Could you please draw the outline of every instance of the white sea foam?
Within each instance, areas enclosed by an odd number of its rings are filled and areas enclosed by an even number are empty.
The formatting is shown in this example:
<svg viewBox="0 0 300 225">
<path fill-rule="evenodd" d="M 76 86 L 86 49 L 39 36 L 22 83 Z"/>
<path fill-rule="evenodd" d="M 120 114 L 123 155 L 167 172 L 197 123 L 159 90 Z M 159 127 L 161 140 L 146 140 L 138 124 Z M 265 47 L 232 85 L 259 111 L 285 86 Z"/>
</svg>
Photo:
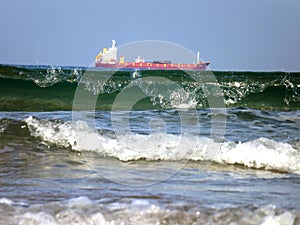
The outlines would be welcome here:
<svg viewBox="0 0 300 225">
<path fill-rule="evenodd" d="M 84 197 L 78 197 L 67 201 L 37 204 L 32 204 L 28 207 L 12 206 L 2 206 L 0 213 L 0 222 L 7 224 L 21 224 L 25 225 L 34 224 L 42 224 L 53 225 L 64 224 L 102 225 L 125 224 L 195 224 L 195 220 L 199 224 L 248 224 L 251 220 L 251 224 L 276 225 L 293 225 L 300 217 L 299 211 L 293 210 L 287 210 L 279 209 L 273 205 L 266 205 L 250 209 L 242 207 L 233 207 L 222 209 L 214 209 L 201 207 L 197 207 L 195 204 L 182 206 L 187 206 L 188 210 L 182 210 L 181 205 L 174 205 L 170 208 L 157 202 L 150 202 L 146 200 L 140 200 L 112 202 L 99 203 Z"/>
<path fill-rule="evenodd" d="M 214 160 L 221 163 L 235 164 L 239 164 L 254 168 L 262 168 L 278 170 L 288 172 L 300 172 L 300 157 L 299 151 L 295 149 L 290 145 L 286 143 L 277 142 L 266 138 L 260 138 L 255 140 L 243 143 L 234 144 L 232 143 L 228 143 L 224 144 L 218 153 Z"/>
<path fill-rule="evenodd" d="M 25 119 L 32 136 L 39 137 L 45 142 L 65 147 L 70 147 L 74 150 L 83 151 L 94 151 L 103 156 L 115 157 L 120 160 L 124 161 L 144 159 L 149 160 L 210 160 L 218 163 L 227 164 L 237 164 L 252 168 L 274 170 L 291 173 L 300 173 L 300 155 L 299 150 L 287 143 L 283 143 L 265 138 L 261 138 L 242 143 L 236 143 L 227 141 L 222 143 L 215 142 L 211 138 L 192 136 L 167 134 L 163 133 L 154 133 L 149 135 L 135 134 L 129 133 L 115 136 L 100 134 L 95 130 L 91 128 L 84 122 L 62 122 L 42 120 L 31 117 Z"/>
<path fill-rule="evenodd" d="M 3 120 L 5 121 L 0 121 L 0 134 L 4 132 L 7 128 L 8 124 L 8 121 L 7 121 Z"/>
<path fill-rule="evenodd" d="M 11 200 L 7 198 L 0 198 L 0 204 L 4 204 L 11 205 L 15 203 Z"/>
</svg>

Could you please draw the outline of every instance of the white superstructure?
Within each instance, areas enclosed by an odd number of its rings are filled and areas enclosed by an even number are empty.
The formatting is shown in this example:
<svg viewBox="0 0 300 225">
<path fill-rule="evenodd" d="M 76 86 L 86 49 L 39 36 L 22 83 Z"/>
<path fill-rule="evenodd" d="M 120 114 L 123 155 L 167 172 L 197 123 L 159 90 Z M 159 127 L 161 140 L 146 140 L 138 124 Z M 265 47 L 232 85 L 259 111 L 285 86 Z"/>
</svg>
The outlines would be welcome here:
<svg viewBox="0 0 300 225">
<path fill-rule="evenodd" d="M 103 49 L 96 57 L 96 62 L 109 63 L 115 63 L 117 62 L 117 58 L 118 48 L 116 46 L 116 41 L 114 40 L 112 40 L 112 45 L 111 47 L 107 49 L 108 48 L 103 48 Z"/>
</svg>

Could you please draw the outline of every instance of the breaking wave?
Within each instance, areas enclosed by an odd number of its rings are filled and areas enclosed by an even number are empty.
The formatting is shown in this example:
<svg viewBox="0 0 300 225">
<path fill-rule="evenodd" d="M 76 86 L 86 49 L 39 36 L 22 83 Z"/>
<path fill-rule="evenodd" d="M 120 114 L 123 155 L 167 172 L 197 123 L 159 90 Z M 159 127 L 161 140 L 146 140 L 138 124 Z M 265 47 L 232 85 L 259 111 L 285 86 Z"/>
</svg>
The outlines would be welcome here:
<svg viewBox="0 0 300 225">
<path fill-rule="evenodd" d="M 251 168 L 269 170 L 287 173 L 295 173 L 300 174 L 300 158 L 299 143 L 290 144 L 272 140 L 267 138 L 260 138 L 244 142 L 237 143 L 230 141 L 226 141 L 220 142 L 207 137 L 200 137 L 192 135 L 186 136 L 162 133 L 154 133 L 147 135 L 135 133 L 136 134 L 124 134 L 116 136 L 115 134 L 100 132 L 91 128 L 84 122 L 80 121 L 74 122 L 52 121 L 38 119 L 31 116 L 24 120 L 27 125 L 31 135 L 42 140 L 42 141 L 50 146 L 55 145 L 72 149 L 83 153 L 87 151 L 92 151 L 103 157 L 113 157 L 122 161 L 141 160 L 165 160 L 178 161 L 183 160 L 206 161 L 206 160 L 224 164 L 236 164 Z M 184 146 L 179 144 L 184 142 Z"/>
<path fill-rule="evenodd" d="M 96 109 L 103 110 L 110 110 L 114 100 L 117 94 L 129 85 L 137 87 L 144 91 L 149 98 L 144 101 L 140 104 L 140 109 L 147 109 L 151 108 L 158 109 L 187 108 L 191 107 L 201 108 L 205 108 L 209 107 L 206 94 L 203 92 L 202 88 L 183 71 L 139 71 L 140 76 L 136 78 L 132 76 L 133 71 L 128 70 L 120 71 L 106 71 L 93 68 L 79 67 L 41 66 L 0 65 L 0 87 L 1 93 L 0 110 L 5 111 L 32 111 L 71 110 L 75 92 L 78 84 L 83 85 L 85 91 L 93 95 L 98 95 L 101 100 L 96 104 Z M 260 109 L 270 109 L 291 110 L 300 109 L 300 73 L 278 72 L 239 72 L 217 71 L 203 71 L 199 72 L 194 72 L 194 75 L 204 77 L 209 73 L 214 75 L 218 83 L 211 83 L 209 88 L 213 95 L 217 95 L 220 93 L 214 93 L 216 87 L 220 87 L 223 92 L 224 102 L 227 107 L 245 106 L 246 107 Z M 170 82 L 155 83 L 147 82 L 141 82 L 141 79 L 146 77 L 163 78 L 177 84 L 181 88 L 177 90 L 171 87 Z"/>
</svg>

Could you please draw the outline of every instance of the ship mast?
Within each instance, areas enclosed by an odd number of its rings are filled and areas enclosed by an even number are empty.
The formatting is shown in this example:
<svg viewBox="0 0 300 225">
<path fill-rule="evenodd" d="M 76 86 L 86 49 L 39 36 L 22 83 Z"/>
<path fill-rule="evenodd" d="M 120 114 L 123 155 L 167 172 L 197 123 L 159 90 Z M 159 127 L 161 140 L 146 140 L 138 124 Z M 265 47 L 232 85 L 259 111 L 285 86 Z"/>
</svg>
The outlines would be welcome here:
<svg viewBox="0 0 300 225">
<path fill-rule="evenodd" d="M 116 42 L 113 38 L 112 43 L 112 48 L 111 46 L 112 49 L 116 48 Z"/>
</svg>

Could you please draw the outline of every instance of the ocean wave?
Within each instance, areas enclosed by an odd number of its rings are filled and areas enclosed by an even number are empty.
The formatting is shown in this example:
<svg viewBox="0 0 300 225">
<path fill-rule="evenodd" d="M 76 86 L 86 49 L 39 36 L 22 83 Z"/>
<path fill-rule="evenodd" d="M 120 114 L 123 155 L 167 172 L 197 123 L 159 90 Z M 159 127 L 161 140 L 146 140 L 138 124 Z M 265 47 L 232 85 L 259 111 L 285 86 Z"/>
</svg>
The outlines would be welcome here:
<svg viewBox="0 0 300 225">
<path fill-rule="evenodd" d="M 5 198 L 0 198 L 0 220 L 1 224 L 46 224 L 50 225 L 67 224 L 87 224 L 91 225 L 96 224 L 100 225 L 111 224 L 196 224 L 234 224 L 249 224 L 249 220 L 253 224 L 274 224 L 291 225 L 300 219 L 300 212 L 295 210 L 285 210 L 278 208 L 274 205 L 266 205 L 258 207 L 250 206 L 241 208 L 233 207 L 222 209 L 217 209 L 191 205 L 181 205 L 165 206 L 155 202 L 146 200 L 142 200 L 112 201 L 108 202 L 104 199 L 100 199 L 96 201 L 83 196 L 80 197 L 58 202 L 38 204 L 24 205 Z"/>
<path fill-rule="evenodd" d="M 40 72 L 38 76 L 31 76 L 27 77 L 29 78 L 37 85 L 44 88 L 47 87 L 52 86 L 60 82 L 67 82 L 71 83 L 79 81 L 83 73 L 81 68 L 64 69 L 64 70 L 60 67 L 50 66 L 50 68 L 46 68 L 46 71 L 42 72 Z"/>
<path fill-rule="evenodd" d="M 149 97 L 150 104 L 143 105 L 141 109 L 148 109 L 152 104 L 157 108 L 167 109 L 176 108 L 207 108 L 211 107 L 208 102 L 208 93 L 205 94 L 200 85 L 183 71 L 165 71 L 161 70 L 153 71 L 140 71 L 140 76 L 134 79 L 131 71 L 106 71 L 93 68 L 79 67 L 41 66 L 0 65 L 0 89 L 2 89 L 0 105 L 0 110 L 19 110 L 38 111 L 41 107 L 45 110 L 71 110 L 74 94 L 78 87 L 82 87 L 82 90 L 92 95 L 97 95 L 106 101 L 97 105 L 97 109 L 107 110 L 112 105 L 116 95 L 122 91 L 134 86 L 143 91 L 145 95 Z M 237 72 L 215 71 L 200 71 L 192 75 L 204 77 L 208 74 L 213 75 L 216 79 L 216 83 L 205 84 L 210 96 L 223 98 L 226 106 L 231 107 L 242 106 L 260 109 L 275 109 L 292 110 L 300 108 L 300 73 L 276 72 Z M 35 105 L 27 103 L 29 98 L 33 101 L 35 101 Z M 163 79 L 163 82 L 150 82 L 153 81 L 158 81 Z M 217 90 L 222 90 L 222 96 Z M 49 99 L 54 100 L 53 104 Z M 19 89 L 16 91 L 16 85 Z"/>
<path fill-rule="evenodd" d="M 18 80 L 22 80 L 33 81 L 37 85 L 44 88 L 47 87 L 52 86 L 60 82 L 68 82 L 72 83 L 74 82 L 78 82 L 83 74 L 87 68 L 85 67 L 64 67 L 52 65 L 41 65 L 37 66 L 33 65 L 0 65 L 0 77 L 4 78 L 8 78 Z"/>
<path fill-rule="evenodd" d="M 200 161 L 207 160 L 223 164 L 236 164 L 251 168 L 270 170 L 287 173 L 295 173 L 300 174 L 300 151 L 293 145 L 272 140 L 265 138 L 260 138 L 250 141 L 237 143 L 229 141 L 219 142 L 207 137 L 200 137 L 193 135 L 177 135 L 162 133 L 153 133 L 148 135 L 133 133 L 126 133 L 117 135 L 101 133 L 90 127 L 84 122 L 80 121 L 74 122 L 52 121 L 38 119 L 31 116 L 25 119 L 25 121 L 32 136 L 40 138 L 47 143 L 64 147 L 68 147 L 80 152 L 92 151 L 103 157 L 113 157 L 122 161 L 141 160 L 169 160 L 173 161 L 188 160 Z"/>
</svg>

